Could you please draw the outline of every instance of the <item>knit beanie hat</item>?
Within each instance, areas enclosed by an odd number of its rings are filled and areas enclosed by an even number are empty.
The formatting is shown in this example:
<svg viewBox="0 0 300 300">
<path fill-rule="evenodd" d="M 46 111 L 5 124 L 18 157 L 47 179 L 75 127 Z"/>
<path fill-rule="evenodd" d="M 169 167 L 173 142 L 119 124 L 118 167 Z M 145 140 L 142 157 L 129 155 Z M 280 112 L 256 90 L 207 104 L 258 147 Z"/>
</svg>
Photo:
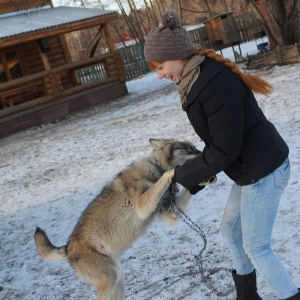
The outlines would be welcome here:
<svg viewBox="0 0 300 300">
<path fill-rule="evenodd" d="M 167 10 L 169 11 L 165 11 L 162 17 L 163 25 L 159 27 L 155 28 L 151 30 L 146 38 L 144 49 L 144 54 L 146 62 L 154 61 L 158 61 L 158 62 L 174 60 L 184 59 L 192 55 L 195 50 L 195 46 L 188 31 L 181 26 L 181 21 L 176 11 L 172 10 Z"/>
</svg>

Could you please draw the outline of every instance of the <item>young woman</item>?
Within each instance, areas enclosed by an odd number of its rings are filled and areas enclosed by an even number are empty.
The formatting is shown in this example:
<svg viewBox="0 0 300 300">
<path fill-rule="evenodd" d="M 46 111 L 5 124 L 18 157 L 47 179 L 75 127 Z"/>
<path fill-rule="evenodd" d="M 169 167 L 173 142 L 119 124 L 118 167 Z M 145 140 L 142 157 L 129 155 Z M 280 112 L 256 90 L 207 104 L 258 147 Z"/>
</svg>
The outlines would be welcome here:
<svg viewBox="0 0 300 300">
<path fill-rule="evenodd" d="M 202 188 L 197 184 L 222 171 L 234 181 L 221 225 L 221 233 L 227 242 L 236 268 L 232 273 L 237 292 L 237 300 L 252 300 L 261 299 L 256 289 L 256 269 L 279 299 L 287 299 L 300 300 L 300 292 L 277 256 L 271 248 L 271 239 L 273 227 L 282 193 L 288 182 L 290 174 L 290 168 L 288 156 L 288 147 L 272 123 L 268 121 L 258 105 L 253 92 L 269 95 L 272 86 L 258 76 L 243 74 L 237 65 L 219 55 L 213 49 L 202 49 L 195 51 L 194 45 L 189 34 L 182 26 L 177 13 L 171 10 L 163 14 L 163 26 L 153 29 L 147 37 L 144 50 L 145 58 L 151 68 L 157 71 L 159 79 L 166 78 L 177 83 L 183 109 L 186 113 L 196 133 L 206 143 L 201 155 L 176 168 L 174 180 L 194 194 Z"/>
</svg>

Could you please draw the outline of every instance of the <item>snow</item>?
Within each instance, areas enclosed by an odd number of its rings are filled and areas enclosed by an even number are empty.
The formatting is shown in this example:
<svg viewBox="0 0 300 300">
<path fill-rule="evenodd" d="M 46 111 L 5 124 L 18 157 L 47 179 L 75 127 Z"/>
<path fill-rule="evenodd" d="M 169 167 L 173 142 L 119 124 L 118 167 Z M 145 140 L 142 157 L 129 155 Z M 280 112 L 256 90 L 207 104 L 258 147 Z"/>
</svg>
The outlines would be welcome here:
<svg viewBox="0 0 300 300">
<path fill-rule="evenodd" d="M 134 160 L 150 153 L 149 138 L 173 138 L 192 141 L 200 150 L 204 146 L 196 135 L 182 110 L 174 84 L 166 80 L 158 80 L 156 74 L 152 72 L 126 83 L 130 94 L 112 102 L 107 102 L 57 121 L 20 132 L 0 140 L 1 153 L 0 160 L 0 218 L 0 299 L 45 300 L 96 299 L 95 288 L 79 280 L 67 262 L 50 263 L 42 260 L 35 249 L 33 234 L 37 225 L 45 229 L 55 245 L 65 244 L 81 213 L 108 181 Z M 126 276 L 126 299 L 137 300 L 154 299 L 185 300 L 220 299 L 201 281 L 195 257 L 203 247 L 203 240 L 196 232 L 180 220 L 172 227 L 167 227 L 157 219 L 137 242 L 121 256 Z M 273 234 L 273 246 L 297 284 L 300 286 L 299 260 L 300 254 L 299 218 L 300 214 L 299 198 L 300 194 L 300 107 L 299 102 L 300 64 L 277 66 L 264 71 L 260 74 L 273 84 L 274 90 L 270 97 L 257 95 L 257 99 L 266 115 L 276 126 L 290 147 L 291 178 L 282 198 Z M 207 249 L 202 255 L 205 274 L 209 276 L 211 284 L 219 291 L 226 292 L 233 286 L 229 270 L 233 267 L 228 250 L 219 232 L 220 223 L 232 182 L 221 172 L 216 184 L 193 196 L 187 215 L 204 230 L 207 240 Z M 258 286 L 261 296 L 266 300 L 276 299 L 258 273 Z M 258 51 L 253 42 L 241 45 L 243 54 Z M 232 58 L 232 48 L 223 51 L 223 55 Z M 234 292 L 222 299 L 235 299 Z"/>
</svg>

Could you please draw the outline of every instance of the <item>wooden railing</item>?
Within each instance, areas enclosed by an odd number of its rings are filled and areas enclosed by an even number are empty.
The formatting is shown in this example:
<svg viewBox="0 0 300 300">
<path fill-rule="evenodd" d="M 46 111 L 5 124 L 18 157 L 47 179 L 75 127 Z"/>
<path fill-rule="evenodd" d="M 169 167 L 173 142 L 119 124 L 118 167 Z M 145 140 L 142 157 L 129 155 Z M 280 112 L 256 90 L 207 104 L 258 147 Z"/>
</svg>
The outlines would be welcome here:
<svg viewBox="0 0 300 300">
<path fill-rule="evenodd" d="M 59 98 L 67 96 L 93 88 L 100 85 L 115 81 L 125 82 L 125 74 L 123 65 L 123 61 L 119 53 L 114 52 L 94 57 L 83 61 L 70 63 L 48 70 L 37 73 L 0 84 L 0 92 L 2 104 L 4 108 L 0 111 L 0 118 L 2 117 L 50 102 Z M 42 83 L 44 88 L 43 92 L 43 96 L 18 104 L 21 90 L 25 93 L 30 91 L 34 85 L 38 86 Z M 72 75 L 78 78 L 77 83 L 72 87 L 68 88 L 64 88 L 61 81 L 61 73 L 68 72 Z M 84 73 L 83 69 L 96 66 L 101 65 L 100 69 L 105 71 L 103 76 L 86 76 L 82 77 L 78 72 Z M 14 99 L 17 105 L 10 105 L 9 100 L 13 104 Z"/>
<path fill-rule="evenodd" d="M 80 80 L 82 84 L 87 84 L 93 81 L 98 80 L 103 80 L 107 78 L 106 70 L 105 69 L 105 65 L 102 63 L 99 64 L 90 66 L 77 70 L 77 73 Z"/>
</svg>

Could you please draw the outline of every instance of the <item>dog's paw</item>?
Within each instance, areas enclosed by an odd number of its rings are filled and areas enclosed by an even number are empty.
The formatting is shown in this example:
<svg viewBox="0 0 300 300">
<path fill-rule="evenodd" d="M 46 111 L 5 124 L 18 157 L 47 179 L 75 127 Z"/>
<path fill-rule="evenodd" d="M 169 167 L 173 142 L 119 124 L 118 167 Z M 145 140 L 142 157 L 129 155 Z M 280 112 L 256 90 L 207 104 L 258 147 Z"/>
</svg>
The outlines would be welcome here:
<svg viewBox="0 0 300 300">
<path fill-rule="evenodd" d="M 163 175 L 167 181 L 168 183 L 172 183 L 172 180 L 174 176 L 175 170 L 176 169 L 171 169 L 173 170 L 170 170 L 164 173 Z"/>
<path fill-rule="evenodd" d="M 204 181 L 198 184 L 201 186 L 203 186 L 215 184 L 217 180 L 217 176 L 213 176 L 211 177 L 207 180 Z"/>
</svg>

